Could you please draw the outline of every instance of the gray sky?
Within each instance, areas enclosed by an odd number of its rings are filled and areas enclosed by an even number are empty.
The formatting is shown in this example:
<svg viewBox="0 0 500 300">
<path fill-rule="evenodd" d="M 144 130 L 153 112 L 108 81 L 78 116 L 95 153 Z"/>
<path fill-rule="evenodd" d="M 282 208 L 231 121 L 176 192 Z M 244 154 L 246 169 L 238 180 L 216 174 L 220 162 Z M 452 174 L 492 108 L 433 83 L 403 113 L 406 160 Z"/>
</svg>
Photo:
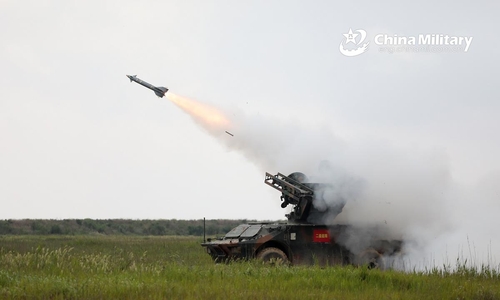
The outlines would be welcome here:
<svg viewBox="0 0 500 300">
<path fill-rule="evenodd" d="M 404 154 L 398 159 L 411 163 L 445 165 L 445 172 L 454 185 L 467 190 L 477 185 L 497 186 L 500 175 L 499 95 L 498 91 L 499 41 L 497 36 L 499 3 L 491 1 L 463 4 L 452 1 L 414 1 L 409 3 L 361 1 L 340 4 L 336 1 L 4 1 L 0 2 L 0 197 L 2 204 L 0 218 L 174 218 L 178 219 L 215 218 L 281 219 L 285 212 L 279 206 L 279 193 L 263 184 L 265 171 L 286 173 L 315 168 L 318 161 L 336 156 L 335 143 L 349 145 L 344 149 L 377 148 L 359 155 L 384 157 L 384 164 L 393 164 L 391 151 Z M 166 86 L 174 93 L 216 106 L 245 126 L 234 132 L 235 137 L 211 135 L 166 98 L 159 99 L 150 91 L 128 80 L 124 74 L 133 74 L 153 84 Z M 393 35 L 443 34 L 474 37 L 468 53 L 381 53 L 372 40 L 377 32 Z M 339 51 L 339 45 L 350 28 L 366 30 L 372 42 L 368 51 L 356 57 L 345 57 Z M 375 177 L 351 166 L 345 163 L 346 172 L 363 179 Z M 423 158 L 429 153 L 439 153 L 439 160 L 426 160 L 407 155 L 413 151 Z M 486 212 L 498 208 L 498 195 L 493 188 L 493 207 L 483 207 Z M 323 147 L 330 140 L 321 134 L 335 137 L 331 150 Z M 376 174 L 385 170 L 382 163 L 369 170 Z M 468 212 L 467 206 L 462 206 L 452 213 Z M 310 149 L 329 151 L 327 157 Z M 265 158 L 256 149 L 263 149 Z"/>
</svg>

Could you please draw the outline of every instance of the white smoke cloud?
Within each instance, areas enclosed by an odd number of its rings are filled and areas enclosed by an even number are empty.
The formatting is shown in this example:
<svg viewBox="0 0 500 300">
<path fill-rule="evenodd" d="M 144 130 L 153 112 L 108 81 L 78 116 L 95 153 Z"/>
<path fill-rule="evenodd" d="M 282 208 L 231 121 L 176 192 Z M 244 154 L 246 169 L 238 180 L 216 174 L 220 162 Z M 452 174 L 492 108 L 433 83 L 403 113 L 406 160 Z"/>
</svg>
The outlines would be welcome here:
<svg viewBox="0 0 500 300">
<path fill-rule="evenodd" d="M 456 257 L 477 264 L 495 264 L 493 254 L 500 249 L 499 241 L 494 228 L 498 228 L 500 224 L 495 215 L 500 210 L 499 187 L 500 177 L 498 173 L 485 177 L 475 189 L 465 188 L 453 180 L 450 163 L 445 151 L 423 147 L 404 147 L 384 141 L 368 140 L 347 140 L 339 137 L 326 127 L 315 126 L 292 120 L 269 119 L 261 115 L 248 116 L 237 112 L 225 113 L 232 118 L 228 128 L 206 126 L 194 117 L 197 123 L 233 151 L 238 151 L 264 172 L 288 174 L 297 171 L 307 174 L 310 181 L 328 183 L 330 187 L 321 191 L 314 203 L 319 211 L 345 204 L 341 215 L 327 215 L 323 221 L 327 224 L 351 224 L 357 231 L 343 242 L 354 252 L 360 252 L 371 236 L 378 235 L 385 239 L 403 239 L 406 243 L 404 261 L 404 267 L 410 269 L 422 269 L 436 267 L 455 261 Z M 224 133 L 227 128 L 234 136 Z M 473 238 L 473 246 L 469 243 Z M 470 248 L 475 250 L 462 251 Z"/>
</svg>

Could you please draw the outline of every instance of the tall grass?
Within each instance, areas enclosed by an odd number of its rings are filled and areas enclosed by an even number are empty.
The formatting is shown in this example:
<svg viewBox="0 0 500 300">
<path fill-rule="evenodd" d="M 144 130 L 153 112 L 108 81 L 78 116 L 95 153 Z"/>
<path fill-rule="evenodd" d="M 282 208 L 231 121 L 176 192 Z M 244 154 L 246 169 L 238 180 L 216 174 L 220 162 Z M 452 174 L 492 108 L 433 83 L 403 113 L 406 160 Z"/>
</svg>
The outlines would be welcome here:
<svg viewBox="0 0 500 300">
<path fill-rule="evenodd" d="M 428 271 L 409 273 L 373 270 L 361 267 L 294 267 L 265 265 L 255 261 L 224 264 L 214 264 L 200 246 L 198 238 L 180 237 L 88 237 L 30 237 L 0 237 L 0 299 L 12 298 L 69 299 L 74 298 L 97 299 L 136 299 L 140 298 L 155 299 L 189 298 L 240 299 L 403 299 L 500 299 L 500 277 L 498 271 L 488 267 L 472 269 L 465 264 L 455 270 L 432 269 Z"/>
</svg>

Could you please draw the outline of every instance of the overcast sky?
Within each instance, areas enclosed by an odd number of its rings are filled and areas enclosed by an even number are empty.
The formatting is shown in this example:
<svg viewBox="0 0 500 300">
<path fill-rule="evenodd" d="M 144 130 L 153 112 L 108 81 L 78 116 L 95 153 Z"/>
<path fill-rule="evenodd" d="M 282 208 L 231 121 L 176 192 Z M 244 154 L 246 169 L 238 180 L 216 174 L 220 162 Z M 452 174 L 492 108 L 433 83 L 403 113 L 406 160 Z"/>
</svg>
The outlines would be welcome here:
<svg viewBox="0 0 500 300">
<path fill-rule="evenodd" d="M 336 1 L 20 1 L 0 0 L 0 185 L 0 219 L 43 218 L 155 218 L 170 219 L 225 218 L 282 219 L 285 212 L 280 206 L 279 193 L 264 184 L 264 173 L 302 171 L 305 163 L 288 156 L 283 163 L 280 155 L 296 148 L 305 157 L 311 156 L 311 170 L 324 158 L 306 150 L 317 146 L 314 141 L 280 134 L 290 128 L 308 133 L 327 132 L 343 143 L 387 145 L 388 149 L 410 149 L 425 153 L 439 153 L 450 180 L 464 189 L 478 185 L 498 186 L 500 166 L 499 40 L 498 36 L 500 4 L 492 1 L 460 3 L 455 1 L 425 1 L 399 2 L 349 1 L 342 4 Z M 214 137 L 166 98 L 157 98 L 154 93 L 128 80 L 125 74 L 133 74 L 155 85 L 167 86 L 173 93 L 211 104 L 231 114 L 233 118 L 251 120 L 239 134 Z M 375 34 L 406 36 L 429 34 L 474 37 L 468 51 L 449 52 L 387 53 L 374 43 Z M 350 28 L 366 30 L 369 50 L 355 58 L 340 54 L 339 47 Z M 272 149 L 272 156 L 254 159 L 242 145 L 233 148 L 227 139 L 245 140 L 244 131 L 262 131 L 261 147 Z M 344 170 L 358 178 L 371 178 L 356 170 Z M 383 153 L 384 163 L 391 165 L 391 153 Z"/>
</svg>

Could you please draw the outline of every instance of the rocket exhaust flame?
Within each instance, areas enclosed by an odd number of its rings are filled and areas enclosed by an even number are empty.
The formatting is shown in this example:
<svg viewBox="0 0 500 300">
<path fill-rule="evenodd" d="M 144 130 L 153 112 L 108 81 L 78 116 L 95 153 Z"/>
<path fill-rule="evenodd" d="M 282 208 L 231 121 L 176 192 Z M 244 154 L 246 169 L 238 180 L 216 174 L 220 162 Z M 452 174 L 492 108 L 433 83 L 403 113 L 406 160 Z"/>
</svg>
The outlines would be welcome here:
<svg viewBox="0 0 500 300">
<path fill-rule="evenodd" d="M 203 125 L 211 129 L 218 129 L 227 128 L 231 123 L 223 113 L 214 107 L 197 101 L 174 94 L 170 92 L 165 96 L 171 101 L 187 113 L 194 119 L 199 122 Z"/>
</svg>

